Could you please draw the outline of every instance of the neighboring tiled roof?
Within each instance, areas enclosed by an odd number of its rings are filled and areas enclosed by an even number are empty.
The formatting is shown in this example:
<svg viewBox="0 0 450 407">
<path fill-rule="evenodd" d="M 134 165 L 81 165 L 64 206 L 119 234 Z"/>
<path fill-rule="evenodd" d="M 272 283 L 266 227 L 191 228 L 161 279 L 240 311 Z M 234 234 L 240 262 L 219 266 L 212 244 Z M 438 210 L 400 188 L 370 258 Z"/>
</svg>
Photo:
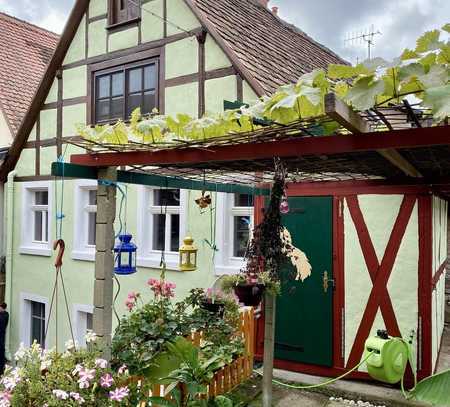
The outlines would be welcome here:
<svg viewBox="0 0 450 407">
<path fill-rule="evenodd" d="M 317 68 L 325 68 L 331 63 L 347 63 L 332 51 L 315 41 L 299 29 L 276 16 L 268 9 L 259 4 L 258 0 L 192 0 L 198 9 L 202 12 L 249 72 L 269 95 L 281 85 L 294 82 L 303 74 Z"/>
<path fill-rule="evenodd" d="M 26 22 L 0 12 L 0 103 L 3 111 L 14 134 L 15 135 L 23 118 L 29 107 L 36 90 L 40 82 L 59 39 L 58 35 Z"/>
</svg>

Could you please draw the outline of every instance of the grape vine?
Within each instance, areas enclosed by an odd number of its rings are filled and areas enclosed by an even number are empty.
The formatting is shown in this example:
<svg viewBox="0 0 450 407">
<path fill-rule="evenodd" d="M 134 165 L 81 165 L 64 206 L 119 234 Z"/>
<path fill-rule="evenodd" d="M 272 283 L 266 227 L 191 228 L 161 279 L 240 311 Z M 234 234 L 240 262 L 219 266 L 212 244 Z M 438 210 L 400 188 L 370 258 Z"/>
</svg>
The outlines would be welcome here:
<svg viewBox="0 0 450 407">
<path fill-rule="evenodd" d="M 435 122 L 440 122 L 450 117 L 450 23 L 441 28 L 426 32 L 417 40 L 415 49 L 405 49 L 400 57 L 390 62 L 378 57 L 355 66 L 331 64 L 327 70 L 317 69 L 300 77 L 297 83 L 282 86 L 270 97 L 264 96 L 250 105 L 239 109 L 218 114 L 207 114 L 201 118 L 195 119 L 186 114 L 178 114 L 174 117 L 169 115 L 161 115 L 156 111 L 149 115 L 142 115 L 138 108 L 132 114 L 130 124 L 119 121 L 113 125 L 77 126 L 78 135 L 98 143 L 126 144 L 132 142 L 150 144 L 179 142 L 179 140 L 203 140 L 235 133 L 249 132 L 258 128 L 253 119 L 263 119 L 282 124 L 288 124 L 298 120 L 319 118 L 325 114 L 324 101 L 326 93 L 333 92 L 356 110 L 363 111 L 379 106 L 385 106 L 389 103 L 400 103 L 406 97 L 413 97 L 425 108 L 430 108 Z M 332 134 L 339 126 L 334 123 L 327 123 L 323 130 L 325 134 Z"/>
</svg>

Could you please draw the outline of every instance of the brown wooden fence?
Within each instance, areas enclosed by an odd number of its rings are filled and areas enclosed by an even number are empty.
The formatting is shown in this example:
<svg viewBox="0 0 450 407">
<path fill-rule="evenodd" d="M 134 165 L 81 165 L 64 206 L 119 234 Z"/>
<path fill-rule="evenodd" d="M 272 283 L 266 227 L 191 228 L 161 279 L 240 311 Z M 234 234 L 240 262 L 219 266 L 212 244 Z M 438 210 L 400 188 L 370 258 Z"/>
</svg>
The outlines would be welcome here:
<svg viewBox="0 0 450 407">
<path fill-rule="evenodd" d="M 245 346 L 245 354 L 224 367 L 215 373 L 214 377 L 207 387 L 207 394 L 203 395 L 203 398 L 210 398 L 227 393 L 246 380 L 251 376 L 253 368 L 254 356 L 255 329 L 254 320 L 254 311 L 252 307 L 245 307 L 240 310 L 241 327 L 240 325 L 240 334 L 243 338 Z M 165 392 L 165 385 L 155 385 L 152 390 L 152 396 L 164 396 Z M 194 332 L 190 338 L 195 345 L 199 346 L 202 336 L 202 332 Z M 145 407 L 146 403 L 142 403 L 140 407 Z"/>
</svg>

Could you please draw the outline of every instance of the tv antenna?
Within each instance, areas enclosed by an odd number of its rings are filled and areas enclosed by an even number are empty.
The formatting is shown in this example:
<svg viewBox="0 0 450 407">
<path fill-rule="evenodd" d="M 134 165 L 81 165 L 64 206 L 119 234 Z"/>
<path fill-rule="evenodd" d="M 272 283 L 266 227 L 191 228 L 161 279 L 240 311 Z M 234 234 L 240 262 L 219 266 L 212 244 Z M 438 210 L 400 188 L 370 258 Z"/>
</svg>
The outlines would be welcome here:
<svg viewBox="0 0 450 407">
<path fill-rule="evenodd" d="M 349 37 L 344 40 L 344 44 L 351 43 L 354 45 L 356 44 L 365 43 L 367 44 L 368 60 L 371 60 L 371 52 L 372 48 L 375 44 L 374 39 L 376 35 L 382 35 L 382 32 L 378 30 L 376 32 L 373 25 L 369 28 L 362 32 L 350 35 Z"/>
</svg>

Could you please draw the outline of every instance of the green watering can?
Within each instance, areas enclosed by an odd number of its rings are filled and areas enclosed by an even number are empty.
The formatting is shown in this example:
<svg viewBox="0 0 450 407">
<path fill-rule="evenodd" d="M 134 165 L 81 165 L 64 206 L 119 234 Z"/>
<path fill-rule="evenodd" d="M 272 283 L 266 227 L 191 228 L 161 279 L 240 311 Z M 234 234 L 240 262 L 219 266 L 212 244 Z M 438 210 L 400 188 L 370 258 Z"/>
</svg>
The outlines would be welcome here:
<svg viewBox="0 0 450 407">
<path fill-rule="evenodd" d="M 378 330 L 377 336 L 368 338 L 365 343 L 364 358 L 368 358 L 366 362 L 369 375 L 373 378 L 384 383 L 394 384 L 400 382 L 404 375 L 408 360 L 408 346 L 403 339 L 389 337 L 386 331 Z"/>
</svg>

